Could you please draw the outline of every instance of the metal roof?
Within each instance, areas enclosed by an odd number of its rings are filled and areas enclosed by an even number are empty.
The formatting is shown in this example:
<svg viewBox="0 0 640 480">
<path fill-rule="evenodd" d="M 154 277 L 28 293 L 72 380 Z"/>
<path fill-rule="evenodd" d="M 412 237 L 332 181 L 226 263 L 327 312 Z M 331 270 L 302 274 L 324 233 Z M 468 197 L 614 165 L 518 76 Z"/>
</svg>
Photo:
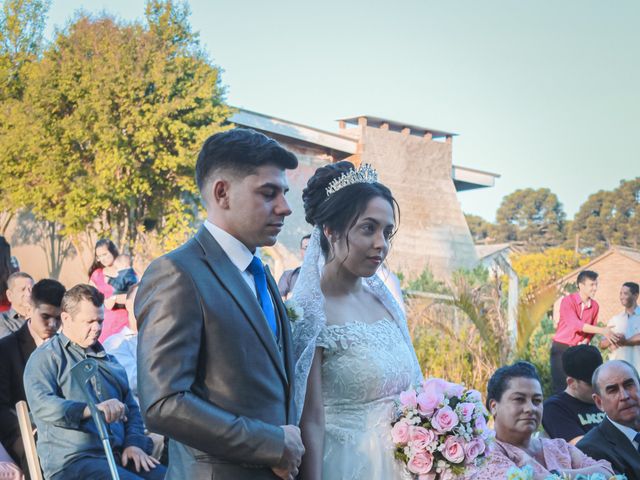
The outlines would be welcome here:
<svg viewBox="0 0 640 480">
<path fill-rule="evenodd" d="M 367 118 L 367 126 L 378 128 L 384 124 L 388 125 L 390 131 L 401 131 L 405 128 L 409 128 L 412 135 L 424 136 L 427 133 L 431 133 L 434 138 L 443 138 L 457 136 L 458 134 L 450 132 L 419 126 L 397 121 L 374 116 L 364 115 L 360 115 L 360 116 L 341 118 L 337 120 L 350 124 L 354 124 L 357 125 L 360 118 Z"/>
</svg>

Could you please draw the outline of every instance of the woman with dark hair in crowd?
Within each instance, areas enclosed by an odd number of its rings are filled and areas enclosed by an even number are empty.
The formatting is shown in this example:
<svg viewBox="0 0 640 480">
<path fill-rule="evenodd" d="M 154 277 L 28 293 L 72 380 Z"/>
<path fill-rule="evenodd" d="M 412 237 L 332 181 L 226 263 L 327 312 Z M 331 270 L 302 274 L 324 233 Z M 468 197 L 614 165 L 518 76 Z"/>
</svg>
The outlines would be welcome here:
<svg viewBox="0 0 640 480">
<path fill-rule="evenodd" d="M 6 294 L 8 287 L 8 283 L 7 283 L 9 276 L 17 270 L 12 263 L 11 250 L 10 245 L 4 237 L 0 235 L 0 312 L 4 312 L 9 310 L 11 306 Z"/>
<path fill-rule="evenodd" d="M 343 161 L 317 169 L 303 193 L 306 219 L 314 228 L 293 294 L 293 300 L 303 314 L 293 325 L 293 338 L 296 357 L 295 378 L 297 411 L 302 412 L 301 427 L 305 451 L 300 472 L 305 480 L 337 479 L 362 480 L 395 480 L 406 477 L 403 467 L 394 458 L 390 432 L 395 400 L 400 392 L 423 379 L 412 345 L 403 311 L 376 272 L 387 256 L 397 223 L 397 205 L 389 189 L 377 181 L 377 173 L 366 164 L 357 170 L 350 162 Z"/>
<path fill-rule="evenodd" d="M 527 362 L 517 362 L 511 365 L 498 368 L 489 381 L 487 389 L 487 406 L 494 419 L 496 439 L 486 463 L 473 475 L 469 477 L 478 480 L 493 480 L 506 478 L 507 471 L 511 468 L 529 466 L 534 470 L 534 480 L 542 480 L 553 474 L 573 478 L 579 475 L 603 474 L 608 478 L 614 474 L 609 463 L 603 460 L 597 461 L 589 457 L 563 439 L 534 438 L 533 434 L 537 431 L 540 425 L 543 411 L 543 397 L 541 383 L 535 367 Z"/>
<path fill-rule="evenodd" d="M 99 340 L 102 343 L 110 336 L 118 332 L 128 325 L 128 315 L 125 308 L 126 298 L 126 294 L 114 295 L 114 288 L 108 280 L 117 278 L 118 274 L 118 270 L 115 264 L 116 259 L 119 255 L 118 249 L 112 241 L 108 239 L 101 239 L 96 242 L 95 249 L 95 256 L 94 261 L 89 270 L 89 282 L 99 290 L 105 297 L 104 308 L 104 320 Z"/>
</svg>

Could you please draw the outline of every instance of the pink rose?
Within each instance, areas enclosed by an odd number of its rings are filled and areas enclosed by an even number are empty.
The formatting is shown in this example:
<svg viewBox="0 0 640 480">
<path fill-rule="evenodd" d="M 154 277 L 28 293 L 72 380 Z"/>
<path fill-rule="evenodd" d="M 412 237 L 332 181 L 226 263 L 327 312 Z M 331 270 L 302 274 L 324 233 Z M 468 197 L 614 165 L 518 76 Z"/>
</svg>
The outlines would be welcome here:
<svg viewBox="0 0 640 480">
<path fill-rule="evenodd" d="M 431 415 L 438 407 L 444 399 L 443 395 L 436 393 L 428 391 L 422 391 L 417 397 L 418 410 L 420 414 L 427 415 Z"/>
<path fill-rule="evenodd" d="M 391 431 L 392 439 L 395 444 L 406 444 L 409 440 L 410 425 L 404 420 L 400 420 L 393 426 Z"/>
<path fill-rule="evenodd" d="M 434 432 L 418 426 L 412 426 L 409 431 L 409 438 L 412 443 L 413 447 L 417 450 L 428 450 L 429 445 L 436 440 L 436 436 Z"/>
<path fill-rule="evenodd" d="M 429 452 L 425 451 L 416 453 L 411 457 L 407 465 L 409 471 L 415 474 L 421 475 L 429 473 L 433 466 L 433 455 Z"/>
<path fill-rule="evenodd" d="M 475 404 L 468 402 L 461 402 L 456 406 L 456 410 L 459 412 L 460 418 L 462 422 L 468 422 L 472 420 L 475 409 Z"/>
<path fill-rule="evenodd" d="M 482 396 L 480 392 L 474 389 L 470 389 L 472 390 L 468 390 L 466 395 L 466 399 L 468 402 L 479 403 L 482 401 Z"/>
<path fill-rule="evenodd" d="M 444 395 L 448 382 L 442 379 L 438 378 L 428 378 L 423 383 L 423 391 L 425 392 L 432 393 L 436 395 Z"/>
<path fill-rule="evenodd" d="M 476 458 L 484 453 L 486 448 L 485 442 L 479 438 L 474 438 L 464 446 L 465 453 L 467 462 L 472 462 Z"/>
<path fill-rule="evenodd" d="M 439 433 L 443 433 L 451 431 L 459 422 L 457 414 L 448 406 L 445 406 L 437 411 L 431 421 L 433 428 Z"/>
<path fill-rule="evenodd" d="M 405 407 L 413 408 L 417 408 L 417 393 L 414 388 L 406 391 L 401 392 L 399 397 L 401 405 Z"/>
<path fill-rule="evenodd" d="M 453 463 L 462 463 L 465 457 L 465 453 L 463 445 L 456 437 L 452 436 L 448 436 L 445 441 L 443 446 L 442 453 L 445 458 L 449 461 Z"/>
<path fill-rule="evenodd" d="M 454 397 L 461 397 L 465 389 L 464 386 L 455 383 L 447 382 L 446 381 L 445 393 L 449 398 Z"/>
</svg>

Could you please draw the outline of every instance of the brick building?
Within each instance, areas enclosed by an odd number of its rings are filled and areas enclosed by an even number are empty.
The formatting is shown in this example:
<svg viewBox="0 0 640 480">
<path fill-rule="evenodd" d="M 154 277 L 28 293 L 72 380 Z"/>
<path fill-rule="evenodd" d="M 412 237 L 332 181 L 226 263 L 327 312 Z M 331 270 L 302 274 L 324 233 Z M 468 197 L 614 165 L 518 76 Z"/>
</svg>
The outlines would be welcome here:
<svg viewBox="0 0 640 480">
<path fill-rule="evenodd" d="M 230 120 L 237 125 L 258 130 L 276 139 L 299 158 L 300 166 L 289 177 L 291 191 L 288 195 L 295 213 L 285 221 L 285 229 L 279 238 L 279 246 L 269 251 L 275 262 L 275 271 L 281 265 L 291 268 L 286 252 L 295 252 L 300 237 L 311 230 L 305 222 L 301 194 L 308 179 L 319 166 L 346 159 L 356 164 L 369 163 L 378 170 L 381 182 L 390 187 L 399 204 L 401 211 L 400 229 L 394 240 L 389 262 L 391 269 L 411 277 L 418 275 L 428 266 L 437 278 L 446 279 L 454 269 L 473 267 L 478 260 L 474 244 L 456 194 L 462 191 L 493 186 L 499 175 L 452 164 L 452 146 L 454 133 L 422 127 L 371 116 L 362 116 L 340 119 L 337 134 L 246 110 L 239 110 Z"/>
</svg>

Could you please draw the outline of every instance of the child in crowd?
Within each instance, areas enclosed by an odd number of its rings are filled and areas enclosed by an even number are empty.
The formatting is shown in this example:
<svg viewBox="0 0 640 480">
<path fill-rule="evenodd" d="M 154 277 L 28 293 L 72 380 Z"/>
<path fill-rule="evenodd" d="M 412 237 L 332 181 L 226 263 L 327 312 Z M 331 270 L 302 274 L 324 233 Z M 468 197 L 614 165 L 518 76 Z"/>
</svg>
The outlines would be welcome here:
<svg viewBox="0 0 640 480">
<path fill-rule="evenodd" d="M 117 256 L 114 262 L 114 266 L 117 268 L 118 272 L 117 276 L 113 278 L 108 278 L 108 282 L 114 289 L 113 295 L 126 294 L 132 286 L 138 282 L 137 276 L 131 265 L 131 259 L 129 255 L 123 254 Z"/>
</svg>

